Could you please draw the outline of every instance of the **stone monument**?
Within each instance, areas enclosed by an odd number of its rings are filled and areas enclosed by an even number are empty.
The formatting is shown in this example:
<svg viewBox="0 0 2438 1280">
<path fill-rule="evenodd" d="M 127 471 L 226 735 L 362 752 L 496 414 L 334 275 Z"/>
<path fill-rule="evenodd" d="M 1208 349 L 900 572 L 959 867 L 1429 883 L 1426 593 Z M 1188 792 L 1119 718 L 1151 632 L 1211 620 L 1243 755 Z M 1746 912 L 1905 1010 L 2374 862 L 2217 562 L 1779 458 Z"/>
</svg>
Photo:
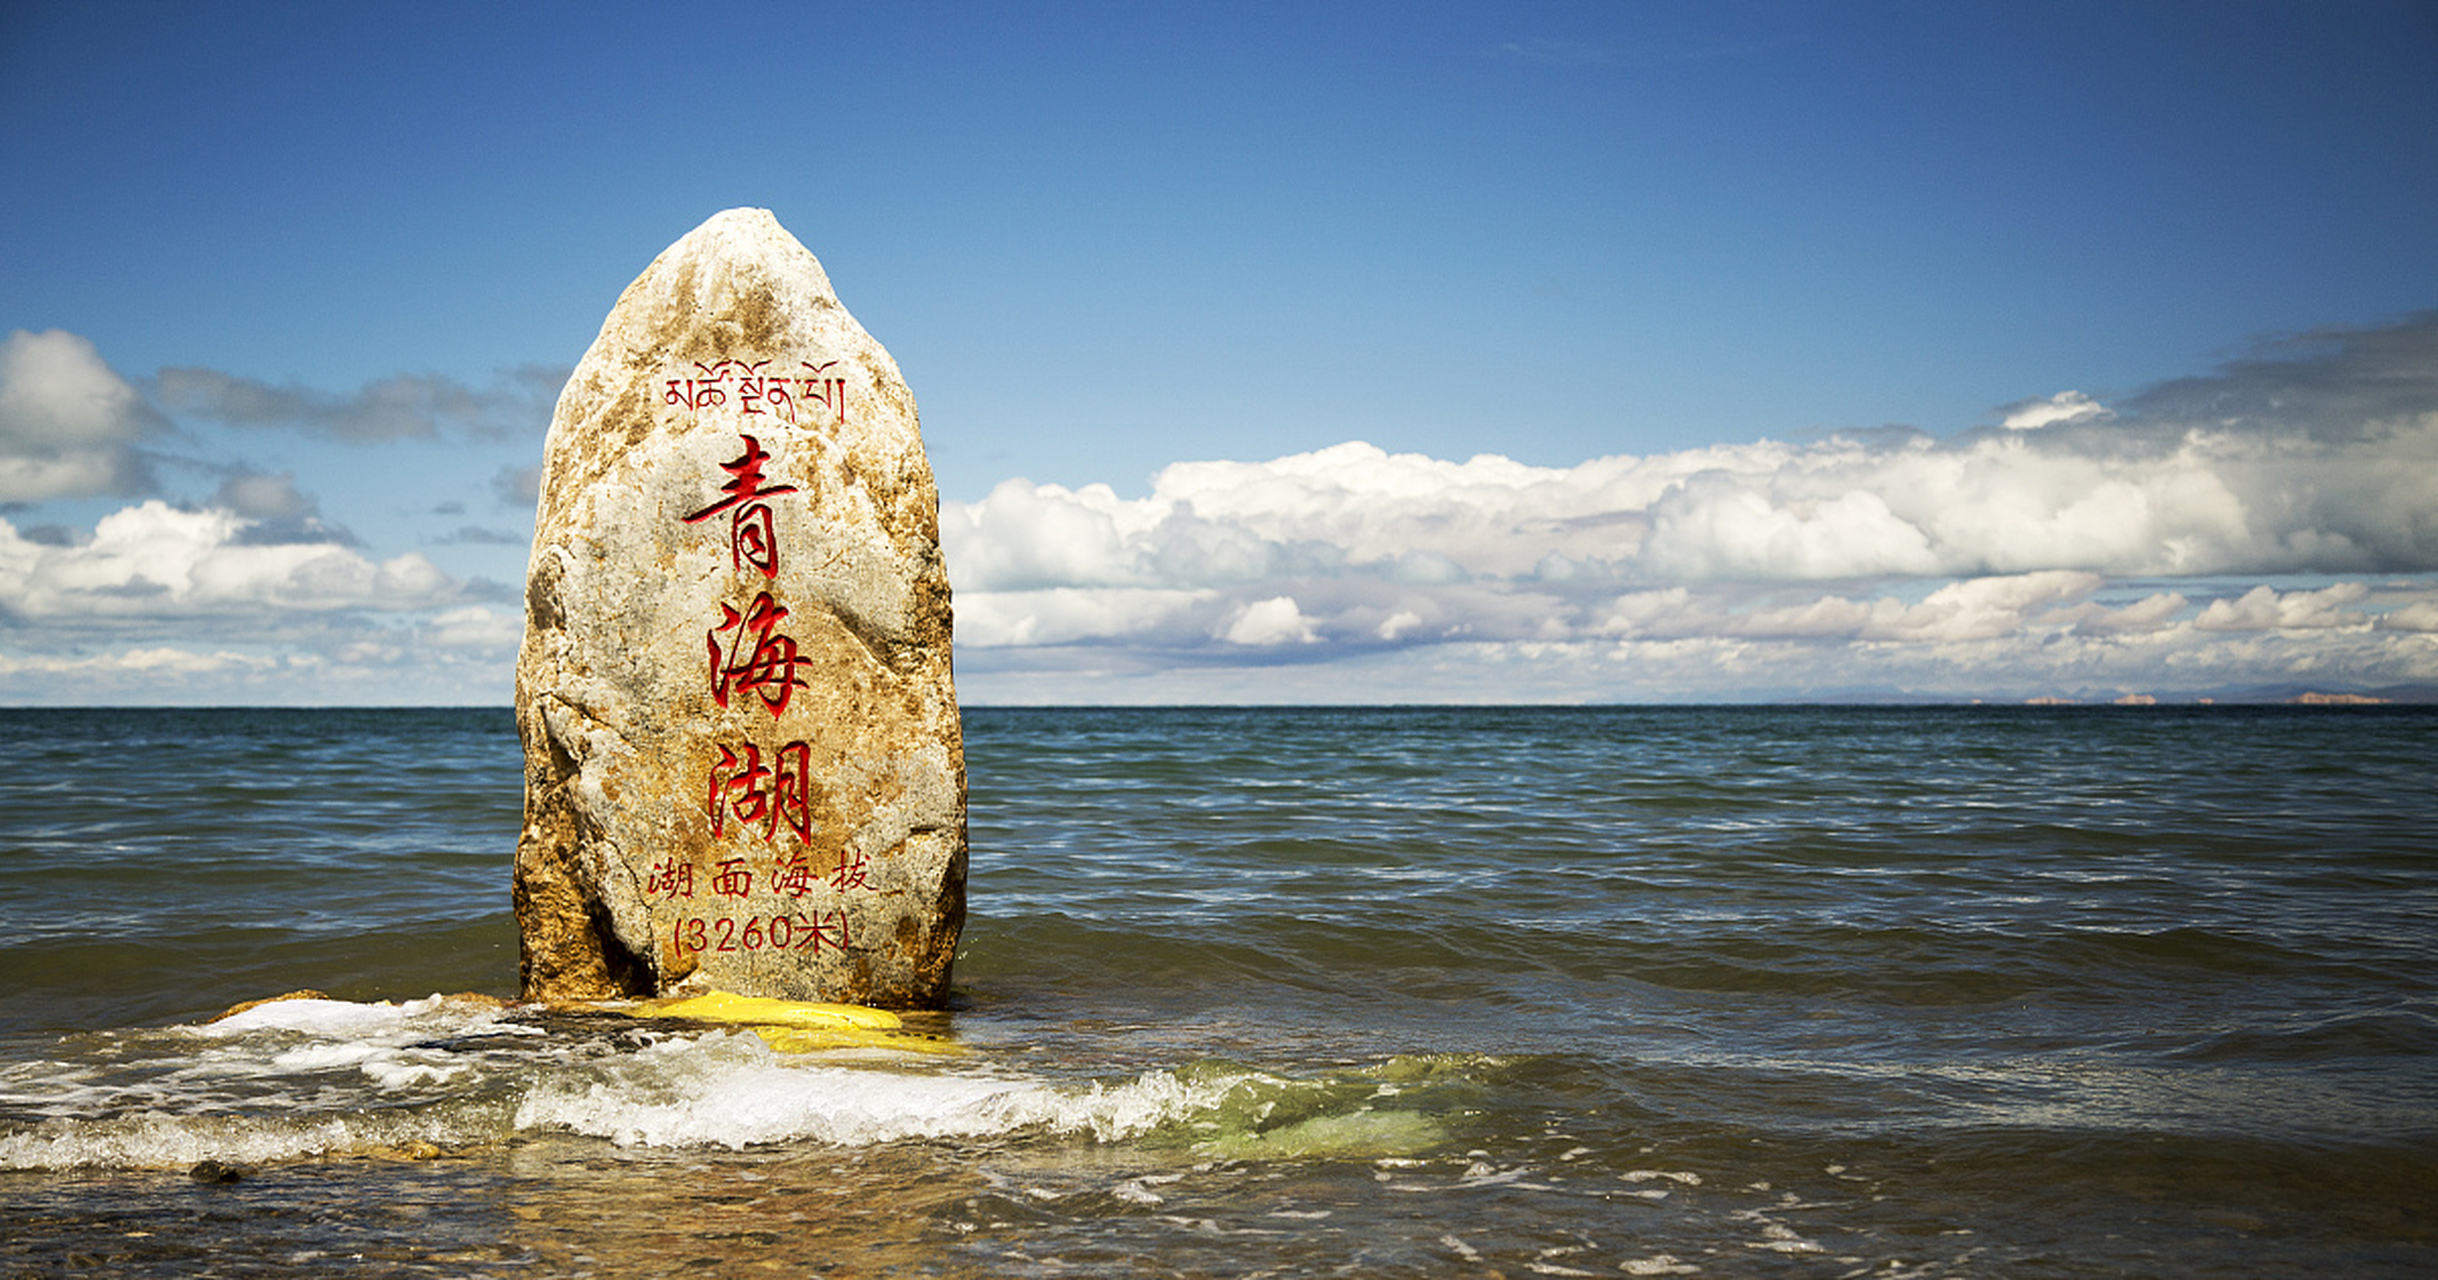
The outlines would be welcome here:
<svg viewBox="0 0 2438 1280">
<path fill-rule="evenodd" d="M 915 403 L 892 359 L 841 306 L 819 262 L 764 209 L 720 212 L 665 251 L 623 293 L 561 395 L 548 435 L 515 687 L 527 782 L 513 888 L 526 998 L 561 1001 L 709 991 L 902 1007 L 937 1007 L 944 999 L 963 918 L 966 871 L 965 770 L 951 671 L 951 595 L 938 543 L 936 490 L 920 439 Z"/>
</svg>

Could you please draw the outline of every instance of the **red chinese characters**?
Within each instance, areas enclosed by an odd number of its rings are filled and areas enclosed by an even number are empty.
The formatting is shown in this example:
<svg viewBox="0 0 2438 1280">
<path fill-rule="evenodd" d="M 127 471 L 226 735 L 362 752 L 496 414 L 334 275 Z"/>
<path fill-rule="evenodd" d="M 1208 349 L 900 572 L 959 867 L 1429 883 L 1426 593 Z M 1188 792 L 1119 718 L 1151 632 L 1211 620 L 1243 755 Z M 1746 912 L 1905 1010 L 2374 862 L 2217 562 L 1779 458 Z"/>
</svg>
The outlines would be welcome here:
<svg viewBox="0 0 2438 1280">
<path fill-rule="evenodd" d="M 766 485 L 760 471 L 770 457 L 754 436 L 739 434 L 745 448 L 739 457 L 721 465 L 733 477 L 720 488 L 727 496 L 682 519 L 688 524 L 698 523 L 723 511 L 733 511 L 731 522 L 732 564 L 739 572 L 750 566 L 767 578 L 776 579 L 778 568 L 775 516 L 763 497 L 798 492 L 795 485 Z"/>
<path fill-rule="evenodd" d="M 693 864 L 684 862 L 666 861 L 651 864 L 645 891 L 647 896 L 663 894 L 690 898 L 694 895 Z"/>
<path fill-rule="evenodd" d="M 782 825 L 796 834 L 799 841 L 810 841 L 809 745 L 799 740 L 778 748 L 766 766 L 759 745 L 744 743 L 742 758 L 733 746 L 719 745 L 719 759 L 712 769 L 706 805 L 714 839 L 725 836 L 729 817 L 734 817 L 743 831 L 758 827 L 766 841 L 773 839 Z"/>
<path fill-rule="evenodd" d="M 825 874 L 817 871 L 802 853 L 791 853 L 773 865 L 770 884 L 773 892 L 793 897 L 802 897 L 812 892 L 815 885 L 825 880 L 833 889 L 843 892 L 855 889 L 869 889 L 870 856 L 841 849 L 836 867 Z"/>
<path fill-rule="evenodd" d="M 844 911 L 834 909 L 811 914 L 789 913 L 760 916 L 683 917 L 676 920 L 669 936 L 674 950 L 680 954 L 705 951 L 725 953 L 771 950 L 799 950 L 817 954 L 826 949 L 845 950 L 852 940 Z"/>
<path fill-rule="evenodd" d="M 713 841 L 752 840 L 780 846 L 785 831 L 795 837 L 764 863 L 742 856 L 716 856 L 716 867 L 702 872 L 690 861 L 654 864 L 645 893 L 666 900 L 708 898 L 760 903 L 801 900 L 823 889 L 869 889 L 869 858 L 840 852 L 835 868 L 817 868 L 807 856 L 814 838 L 810 744 L 733 740 L 716 742 L 702 793 Z M 731 567 L 741 580 L 731 600 L 752 592 L 750 603 L 718 603 L 718 620 L 704 631 L 709 692 L 718 707 L 732 707 L 732 699 L 757 699 L 775 722 L 783 719 L 796 689 L 808 686 L 798 645 L 783 627 L 791 615 L 780 594 L 780 527 L 772 499 L 800 491 L 771 475 L 778 461 L 755 434 L 739 431 L 741 451 L 719 467 L 727 475 L 715 498 L 679 519 L 693 527 L 728 514 Z M 665 380 L 665 402 L 692 410 L 716 409 L 747 416 L 764 415 L 790 423 L 815 408 L 839 425 L 846 421 L 845 378 L 833 374 L 838 362 L 802 363 L 803 377 L 772 376 L 766 361 L 723 360 L 695 365 L 696 377 Z M 815 951 L 849 944 L 845 917 L 834 912 L 686 917 L 669 938 L 680 952 L 777 949 Z"/>
<path fill-rule="evenodd" d="M 771 872 L 770 886 L 773 893 L 790 897 L 800 898 L 810 893 L 818 877 L 801 852 L 796 852 L 775 863 Z"/>
<path fill-rule="evenodd" d="M 796 641 L 773 630 L 789 613 L 767 592 L 761 592 L 743 615 L 723 603 L 721 624 L 706 633 L 714 701 L 723 708 L 728 705 L 731 691 L 759 696 L 774 719 L 783 714 L 794 688 L 807 684 L 796 671 L 800 659 Z M 720 636 L 733 630 L 734 634 L 723 652 Z M 750 651 L 744 645 L 749 634 L 754 638 Z"/>
<path fill-rule="evenodd" d="M 713 880 L 714 892 L 726 897 L 749 897 L 752 891 L 753 873 L 746 869 L 745 859 L 723 859 Z"/>
</svg>

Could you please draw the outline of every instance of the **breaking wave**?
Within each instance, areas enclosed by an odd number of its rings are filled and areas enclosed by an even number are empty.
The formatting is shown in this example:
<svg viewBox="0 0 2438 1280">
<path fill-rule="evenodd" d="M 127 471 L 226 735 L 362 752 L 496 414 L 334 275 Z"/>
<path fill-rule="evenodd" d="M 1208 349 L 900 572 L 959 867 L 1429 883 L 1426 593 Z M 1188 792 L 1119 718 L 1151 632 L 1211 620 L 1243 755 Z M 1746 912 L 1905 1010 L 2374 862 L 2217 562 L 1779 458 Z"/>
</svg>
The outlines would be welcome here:
<svg viewBox="0 0 2438 1280">
<path fill-rule="evenodd" d="M 916 1141 L 965 1141 L 1023 1135 L 1103 1143 L 1149 1142 L 1239 1157 L 1398 1154 L 1445 1140 L 1435 1121 L 1413 1108 L 1394 1071 L 1355 1071 L 1340 1079 L 1297 1080 L 1223 1063 L 1192 1063 L 1113 1080 L 1074 1080 L 865 1048 L 814 1054 L 780 1053 L 748 1029 L 672 1029 L 633 1019 L 575 1030 L 535 1024 L 526 1012 L 476 1000 L 436 996 L 398 1004 L 299 999 L 263 1005 L 212 1024 L 68 1037 L 50 1059 L 10 1064 L 0 1075 L 0 1169 L 173 1168 L 209 1161 L 244 1164 L 340 1155 L 427 1155 L 557 1132 L 632 1147 L 676 1148 L 808 1143 L 853 1147 Z"/>
</svg>

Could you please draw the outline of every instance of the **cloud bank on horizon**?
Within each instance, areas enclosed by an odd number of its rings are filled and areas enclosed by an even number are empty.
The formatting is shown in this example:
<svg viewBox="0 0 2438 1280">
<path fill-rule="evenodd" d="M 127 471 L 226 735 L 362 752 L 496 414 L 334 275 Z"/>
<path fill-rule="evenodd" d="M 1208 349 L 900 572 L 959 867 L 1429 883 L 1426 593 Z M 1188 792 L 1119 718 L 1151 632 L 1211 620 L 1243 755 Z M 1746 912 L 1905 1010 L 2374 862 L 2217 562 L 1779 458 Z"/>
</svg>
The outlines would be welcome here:
<svg viewBox="0 0 2438 1280">
<path fill-rule="evenodd" d="M 1901 427 L 1532 466 L 1489 452 L 1457 462 L 1356 442 L 1265 460 L 1179 461 L 1157 472 L 1145 497 L 1009 478 L 976 502 L 943 502 L 940 526 L 956 594 L 961 693 L 971 702 L 1707 701 L 1877 698 L 2182 697 L 2304 687 L 2342 692 L 2438 684 L 2438 311 L 2375 327 L 2317 331 L 2108 404 L 2071 390 L 1995 410 L 1991 421 L 1945 436 Z M 0 698 L 19 703 L 504 702 L 521 624 L 516 582 L 526 533 L 468 524 L 448 540 L 496 545 L 497 576 L 453 575 L 416 548 L 382 553 L 322 514 L 292 476 L 207 459 L 198 430 L 290 433 L 341 451 L 478 441 L 535 455 L 557 372 L 511 369 L 487 387 L 402 375 L 342 395 L 185 367 L 131 380 L 80 335 L 17 331 L 0 344 Z M 529 531 L 532 468 L 503 463 L 491 486 Z M 210 499 L 174 503 L 162 497 L 164 469 L 217 474 Z M 90 526 L 32 522 L 26 512 L 102 499 Z"/>
</svg>

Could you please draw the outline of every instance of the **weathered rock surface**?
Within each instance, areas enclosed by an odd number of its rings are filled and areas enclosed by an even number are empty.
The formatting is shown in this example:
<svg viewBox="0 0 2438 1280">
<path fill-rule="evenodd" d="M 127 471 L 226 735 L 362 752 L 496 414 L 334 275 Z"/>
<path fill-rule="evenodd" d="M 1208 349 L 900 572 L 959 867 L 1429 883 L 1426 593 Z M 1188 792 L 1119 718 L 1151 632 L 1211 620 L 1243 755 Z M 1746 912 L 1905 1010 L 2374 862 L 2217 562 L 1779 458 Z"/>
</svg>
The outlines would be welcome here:
<svg viewBox="0 0 2438 1280">
<path fill-rule="evenodd" d="M 938 546 L 936 489 L 921 444 L 915 404 L 893 360 L 844 310 L 817 260 L 762 209 L 719 213 L 661 254 L 623 294 L 562 394 L 548 435 L 517 680 L 517 715 L 526 755 L 525 819 L 513 879 L 528 999 L 587 999 L 705 991 L 916 1008 L 942 1002 L 963 917 L 966 862 L 964 762 L 951 671 L 951 596 Z"/>
</svg>

